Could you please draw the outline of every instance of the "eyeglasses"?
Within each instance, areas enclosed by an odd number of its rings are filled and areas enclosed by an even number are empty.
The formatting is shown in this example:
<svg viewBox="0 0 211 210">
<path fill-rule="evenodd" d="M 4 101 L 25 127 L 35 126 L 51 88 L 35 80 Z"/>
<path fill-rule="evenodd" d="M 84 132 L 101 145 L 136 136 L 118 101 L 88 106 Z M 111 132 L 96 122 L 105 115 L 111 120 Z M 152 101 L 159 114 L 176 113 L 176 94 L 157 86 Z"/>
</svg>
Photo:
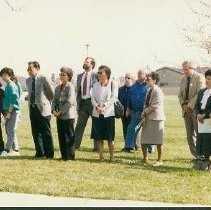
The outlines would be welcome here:
<svg viewBox="0 0 211 210">
<path fill-rule="evenodd" d="M 98 74 L 102 74 L 103 73 L 99 71 Z"/>
<path fill-rule="evenodd" d="M 125 79 L 132 79 L 129 77 L 125 77 Z"/>
</svg>

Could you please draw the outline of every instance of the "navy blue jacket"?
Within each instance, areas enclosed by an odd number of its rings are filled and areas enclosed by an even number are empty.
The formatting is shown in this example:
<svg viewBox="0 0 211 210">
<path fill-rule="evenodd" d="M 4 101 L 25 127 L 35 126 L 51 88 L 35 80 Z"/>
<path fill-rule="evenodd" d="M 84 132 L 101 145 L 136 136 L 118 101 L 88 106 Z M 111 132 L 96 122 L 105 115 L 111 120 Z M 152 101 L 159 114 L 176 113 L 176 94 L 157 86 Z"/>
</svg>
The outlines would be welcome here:
<svg viewBox="0 0 211 210">
<path fill-rule="evenodd" d="M 128 86 L 124 85 L 125 86 L 120 87 L 118 93 L 118 98 L 121 103 L 124 107 L 126 110 L 127 106 L 128 94 L 131 87 L 132 86 Z"/>
<path fill-rule="evenodd" d="M 137 81 L 131 86 L 131 87 L 129 91 L 127 102 L 127 108 L 129 108 L 135 112 L 139 112 L 138 111 L 142 112 L 143 110 L 145 99 L 147 92 L 148 88 L 145 82 L 141 84 Z"/>
</svg>

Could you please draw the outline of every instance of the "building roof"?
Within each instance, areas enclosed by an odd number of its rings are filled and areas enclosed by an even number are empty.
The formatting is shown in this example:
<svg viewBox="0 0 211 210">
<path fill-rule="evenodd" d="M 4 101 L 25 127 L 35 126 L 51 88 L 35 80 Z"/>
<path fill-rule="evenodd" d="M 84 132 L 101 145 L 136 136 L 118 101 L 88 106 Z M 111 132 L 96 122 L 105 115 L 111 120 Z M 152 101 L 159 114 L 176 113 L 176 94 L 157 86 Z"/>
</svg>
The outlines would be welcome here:
<svg viewBox="0 0 211 210">
<path fill-rule="evenodd" d="M 177 73 L 183 75 L 182 70 L 182 69 L 170 67 L 164 67 L 157 69 L 156 72 L 164 70 L 169 70 Z M 200 73 L 204 74 L 205 72 L 208 68 L 209 67 L 201 67 L 197 66 L 199 67 L 194 68 L 194 70 Z"/>
<path fill-rule="evenodd" d="M 157 69 L 156 72 L 164 70 L 168 70 L 178 73 L 182 75 L 183 74 L 181 70 L 182 69 L 177 68 L 167 67 L 164 67 Z"/>
</svg>

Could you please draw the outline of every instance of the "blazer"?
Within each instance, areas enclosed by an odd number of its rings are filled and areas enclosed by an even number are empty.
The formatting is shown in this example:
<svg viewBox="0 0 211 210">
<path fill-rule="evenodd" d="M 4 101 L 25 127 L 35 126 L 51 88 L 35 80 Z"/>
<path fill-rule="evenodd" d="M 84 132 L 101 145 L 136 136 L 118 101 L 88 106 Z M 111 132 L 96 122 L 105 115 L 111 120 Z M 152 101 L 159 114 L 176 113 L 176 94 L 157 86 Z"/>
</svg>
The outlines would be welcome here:
<svg viewBox="0 0 211 210">
<path fill-rule="evenodd" d="M 77 99 L 77 105 L 78 109 L 80 107 L 80 103 L 82 98 L 81 91 L 81 83 L 83 75 L 85 72 L 82 73 L 77 75 L 77 85 L 76 89 Z M 98 80 L 97 75 L 95 72 L 92 72 L 91 75 L 90 79 L 91 79 L 90 85 L 90 89 L 92 89 L 94 85 Z"/>
<path fill-rule="evenodd" d="M 70 82 L 68 82 L 65 86 L 63 91 L 61 91 L 61 84 L 56 87 L 55 90 L 55 94 L 52 103 L 52 110 L 61 111 L 61 115 L 57 118 L 63 119 L 61 120 L 74 119 L 75 117 L 75 112 L 74 108 L 75 102 L 75 94 L 74 85 Z"/>
<path fill-rule="evenodd" d="M 53 99 L 54 93 L 53 86 L 51 82 L 46 77 L 41 75 L 37 75 L 35 85 L 35 103 L 37 106 L 42 116 L 46 116 L 44 117 L 51 115 L 51 103 Z M 30 106 L 30 101 L 32 89 L 32 78 L 30 77 L 26 79 L 26 84 L 28 91 L 28 103 Z"/>
<path fill-rule="evenodd" d="M 205 88 L 205 78 L 202 74 L 195 72 L 191 78 L 189 90 L 189 100 L 187 105 L 193 110 L 194 110 L 195 105 L 198 93 L 200 89 Z M 186 101 L 185 102 L 186 92 L 187 80 L 187 76 L 183 75 L 185 76 L 182 76 L 180 84 L 178 96 L 180 105 L 182 106 Z"/>
<path fill-rule="evenodd" d="M 143 111 L 148 119 L 153 120 L 165 120 L 164 109 L 164 96 L 162 90 L 156 85 L 154 89 L 152 90 L 151 95 L 149 102 L 149 107 L 148 105 L 147 107 L 145 102 L 144 108 L 144 111 Z M 146 102 L 146 100 L 144 101 Z"/>
<path fill-rule="evenodd" d="M 208 97 L 210 98 L 208 98 L 206 106 L 204 110 L 201 109 L 201 101 L 203 97 L 205 90 L 206 92 L 206 87 L 205 89 L 200 90 L 198 94 L 195 106 L 196 114 L 196 115 L 201 114 L 205 114 L 205 118 L 209 118 L 209 116 L 211 112 L 211 96 Z"/>
</svg>

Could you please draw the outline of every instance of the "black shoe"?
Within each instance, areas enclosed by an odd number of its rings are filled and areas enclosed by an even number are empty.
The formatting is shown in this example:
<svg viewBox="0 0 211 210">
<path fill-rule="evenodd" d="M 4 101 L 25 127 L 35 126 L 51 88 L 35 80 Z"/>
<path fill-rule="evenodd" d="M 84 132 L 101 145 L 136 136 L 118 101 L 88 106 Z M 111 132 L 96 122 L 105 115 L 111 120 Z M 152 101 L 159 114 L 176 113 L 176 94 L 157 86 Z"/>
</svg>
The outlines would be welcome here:
<svg viewBox="0 0 211 210">
<path fill-rule="evenodd" d="M 46 157 L 44 155 L 40 154 L 35 154 L 34 158 L 35 156 L 35 158 L 39 158 Z"/>
<path fill-rule="evenodd" d="M 125 152 L 133 153 L 134 152 L 134 148 L 127 147 L 129 148 L 125 148 Z"/>
</svg>

